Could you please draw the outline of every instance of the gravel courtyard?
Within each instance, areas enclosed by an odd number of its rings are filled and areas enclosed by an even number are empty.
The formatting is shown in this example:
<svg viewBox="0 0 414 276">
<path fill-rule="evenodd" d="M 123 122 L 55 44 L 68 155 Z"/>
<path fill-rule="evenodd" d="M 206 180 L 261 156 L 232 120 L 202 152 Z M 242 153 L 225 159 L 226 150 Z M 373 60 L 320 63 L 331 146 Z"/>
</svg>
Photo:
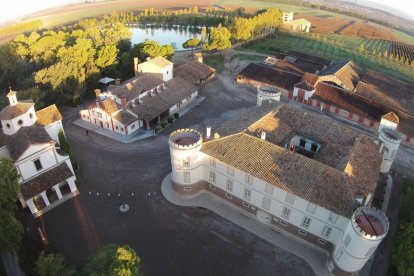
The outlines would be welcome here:
<svg viewBox="0 0 414 276">
<path fill-rule="evenodd" d="M 169 134 L 177 128 L 190 127 L 203 131 L 207 125 L 213 126 L 213 130 L 222 126 L 225 122 L 246 116 L 246 108 L 254 106 L 256 100 L 254 94 L 246 89 L 234 89 L 217 76 L 201 88 L 200 93 L 206 100 L 157 136 L 130 144 L 122 144 L 93 133 L 86 136 L 83 130 L 72 123 L 77 117 L 77 108 L 63 111 L 65 130 L 80 168 L 77 173 L 80 195 L 47 213 L 32 226 L 31 230 L 36 236 L 35 227 L 42 224 L 52 247 L 61 252 L 72 262 L 78 264 L 84 263 L 90 254 L 105 244 L 111 243 L 131 245 L 142 259 L 143 271 L 148 275 L 314 275 L 309 265 L 303 260 L 277 247 L 271 245 L 245 230 L 209 211 L 198 208 L 180 207 L 168 203 L 161 194 L 160 187 L 162 180 L 171 170 L 167 140 Z M 124 199 L 132 207 L 128 213 L 120 213 L 118 208 Z"/>
</svg>

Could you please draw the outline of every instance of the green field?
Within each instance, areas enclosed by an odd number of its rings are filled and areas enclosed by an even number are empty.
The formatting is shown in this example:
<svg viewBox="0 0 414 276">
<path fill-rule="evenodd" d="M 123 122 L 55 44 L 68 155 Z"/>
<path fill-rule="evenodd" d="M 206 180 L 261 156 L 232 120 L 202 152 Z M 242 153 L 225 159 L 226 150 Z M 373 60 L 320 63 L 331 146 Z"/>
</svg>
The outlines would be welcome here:
<svg viewBox="0 0 414 276">
<path fill-rule="evenodd" d="M 406 65 L 393 62 L 386 57 L 382 57 L 372 54 L 367 50 L 363 52 L 358 52 L 358 47 L 362 42 L 369 43 L 369 48 L 385 49 L 386 43 L 379 40 L 371 42 L 371 40 L 360 38 L 353 39 L 340 36 L 337 41 L 335 35 L 331 36 L 323 36 L 318 38 L 314 38 L 310 35 L 295 33 L 278 32 L 274 37 L 264 39 L 248 46 L 244 46 L 243 49 L 247 49 L 271 55 L 274 55 L 281 51 L 295 50 L 313 55 L 323 57 L 335 61 L 350 59 L 354 61 L 363 68 L 375 70 L 413 84 L 414 84 L 414 76 L 412 73 L 412 67 Z"/>
<path fill-rule="evenodd" d="M 217 0 L 212 4 L 224 7 L 236 7 L 255 8 L 259 9 L 272 8 L 278 8 L 284 11 L 292 11 L 296 13 L 305 14 L 323 18 L 337 16 L 348 18 L 350 17 L 343 15 L 327 11 L 305 7 L 299 6 L 281 4 L 263 1 L 241 0 Z"/>
<path fill-rule="evenodd" d="M 222 72 L 224 69 L 224 56 L 221 54 L 218 53 L 214 54 L 204 55 L 204 62 L 209 66 L 213 68 L 215 68 L 218 73 Z"/>
<path fill-rule="evenodd" d="M 392 30 L 394 33 L 402 42 L 410 44 L 414 44 L 414 36 L 410 35 L 407 34 L 397 30 Z"/>
</svg>

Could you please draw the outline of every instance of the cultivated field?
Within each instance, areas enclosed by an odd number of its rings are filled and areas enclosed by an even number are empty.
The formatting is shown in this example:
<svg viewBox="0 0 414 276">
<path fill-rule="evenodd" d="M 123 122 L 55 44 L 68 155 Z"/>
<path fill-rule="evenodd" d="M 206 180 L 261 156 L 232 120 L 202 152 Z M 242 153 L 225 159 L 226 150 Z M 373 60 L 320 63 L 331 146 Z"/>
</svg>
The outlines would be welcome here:
<svg viewBox="0 0 414 276">
<path fill-rule="evenodd" d="M 379 40 L 369 40 L 362 38 L 355 39 L 337 35 L 333 35 L 321 37 L 296 33 L 291 33 L 279 32 L 273 37 L 264 39 L 253 44 L 243 47 L 244 50 L 250 50 L 271 55 L 275 55 L 288 50 L 294 50 L 325 58 L 336 61 L 343 60 L 354 60 L 359 65 L 365 69 L 371 69 L 410 83 L 414 85 L 414 76 L 412 72 L 412 67 L 402 63 L 396 62 L 383 55 L 380 51 L 387 49 L 387 42 Z M 358 51 L 358 47 L 353 45 L 360 45 L 362 41 L 368 44 L 366 49 L 375 49 L 378 54 L 374 54 L 369 50 L 362 52 Z"/>
<path fill-rule="evenodd" d="M 398 41 L 398 37 L 395 36 L 391 29 L 378 25 L 371 23 L 364 22 L 360 21 L 355 21 L 344 28 L 337 33 L 347 36 L 355 36 L 367 38 L 381 39 L 393 41 Z"/>
<path fill-rule="evenodd" d="M 414 45 L 396 42 L 390 42 L 391 46 L 390 47 L 390 55 L 399 59 L 402 59 L 402 61 L 406 61 L 410 62 L 410 63 L 414 61 Z"/>
</svg>

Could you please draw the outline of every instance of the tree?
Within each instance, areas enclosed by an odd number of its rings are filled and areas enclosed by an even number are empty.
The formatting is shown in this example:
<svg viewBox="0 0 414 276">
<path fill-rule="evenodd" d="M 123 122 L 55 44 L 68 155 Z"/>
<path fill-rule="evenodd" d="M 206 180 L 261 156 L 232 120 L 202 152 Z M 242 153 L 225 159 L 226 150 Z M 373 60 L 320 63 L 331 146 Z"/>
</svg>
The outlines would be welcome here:
<svg viewBox="0 0 414 276">
<path fill-rule="evenodd" d="M 242 41 L 243 40 L 247 40 L 251 38 L 255 27 L 254 21 L 250 19 L 238 17 L 234 19 L 231 29 L 232 37 L 236 40 Z"/>
<path fill-rule="evenodd" d="M 18 198 L 19 188 L 18 180 L 19 176 L 13 163 L 11 160 L 1 157 L 0 160 L 0 227 L 0 248 L 5 251 L 12 251 L 20 245 L 21 239 L 23 232 L 23 228 L 19 221 L 14 216 L 15 204 Z"/>
<path fill-rule="evenodd" d="M 402 229 L 398 232 L 396 240 L 396 245 L 394 248 L 392 255 L 392 263 L 396 266 L 399 276 L 410 276 L 414 275 L 414 265 L 413 267 L 414 261 L 414 221 L 412 221 L 406 225 L 405 229 Z"/>
<path fill-rule="evenodd" d="M 43 250 L 35 263 L 35 269 L 39 276 L 69 276 L 75 274 L 75 269 L 69 266 L 63 256 L 59 254 L 54 254 L 52 253 L 46 254 Z"/>
<path fill-rule="evenodd" d="M 130 246 L 126 245 L 119 247 L 113 244 L 111 244 L 104 247 L 97 253 L 96 253 L 86 265 L 84 269 L 87 275 L 96 276 L 106 275 L 113 276 L 136 276 L 141 275 L 140 271 L 141 262 L 139 258 L 136 253 Z"/>
<path fill-rule="evenodd" d="M 358 52 L 364 53 L 365 51 L 365 47 L 364 43 L 361 43 L 358 49 L 360 51 Z"/>
<path fill-rule="evenodd" d="M 14 212 L 15 204 L 18 198 L 19 188 L 18 180 L 19 176 L 14 165 L 12 161 L 3 157 L 0 157 L 0 209 L 3 211 Z"/>
<path fill-rule="evenodd" d="M 218 50 L 220 51 L 227 48 L 231 47 L 231 43 L 230 40 L 231 34 L 229 30 L 225 27 L 224 27 L 220 24 L 216 27 L 211 27 L 209 36 L 209 40 L 208 43 L 203 45 L 205 49 L 210 50 Z"/>
<path fill-rule="evenodd" d="M 201 29 L 201 35 L 200 33 L 201 37 L 201 43 L 206 43 L 207 41 L 207 30 L 206 26 L 203 26 Z"/>
<path fill-rule="evenodd" d="M 146 60 L 148 57 L 153 58 L 161 56 L 162 57 L 169 59 L 171 59 L 174 54 L 174 48 L 170 45 L 160 45 L 157 41 L 147 40 L 147 41 L 135 45 L 133 49 L 133 52 L 138 52 L 138 57 L 139 55 L 140 60 Z"/>
<path fill-rule="evenodd" d="M 201 42 L 200 41 L 197 37 L 190 39 L 184 42 L 182 46 L 186 49 L 191 48 L 193 54 L 194 48 L 195 48 L 199 47 Z"/>
</svg>

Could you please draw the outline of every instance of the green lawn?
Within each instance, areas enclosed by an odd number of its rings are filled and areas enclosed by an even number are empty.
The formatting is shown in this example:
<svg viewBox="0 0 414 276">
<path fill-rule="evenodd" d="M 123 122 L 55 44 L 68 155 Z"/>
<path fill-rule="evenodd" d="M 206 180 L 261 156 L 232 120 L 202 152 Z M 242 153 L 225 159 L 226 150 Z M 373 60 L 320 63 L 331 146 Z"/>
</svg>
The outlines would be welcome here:
<svg viewBox="0 0 414 276">
<path fill-rule="evenodd" d="M 224 69 L 224 56 L 221 54 L 217 53 L 215 54 L 209 54 L 204 56 L 204 63 L 213 68 L 215 68 L 218 73 L 222 72 Z"/>
<path fill-rule="evenodd" d="M 237 58 L 240 62 L 240 60 L 247 61 L 258 61 L 263 60 L 266 58 L 262 56 L 261 56 L 245 54 L 236 54 L 232 57 L 235 58 Z"/>
<path fill-rule="evenodd" d="M 283 51 L 294 50 L 329 59 L 336 61 L 347 59 L 352 59 L 363 68 L 375 70 L 402 80 L 414 84 L 414 76 L 410 67 L 403 64 L 398 64 L 385 57 L 381 57 L 374 55 L 368 50 L 362 53 L 358 51 L 358 47 L 362 42 L 367 43 L 371 40 L 367 39 L 342 37 L 337 35 L 318 36 L 308 35 L 296 33 L 291 33 L 279 32 L 274 37 L 264 39 L 252 45 L 242 47 L 242 48 L 272 55 L 278 54 L 279 50 Z M 376 47 L 383 50 L 386 44 L 380 41 L 375 44 L 368 47 Z"/>
</svg>

